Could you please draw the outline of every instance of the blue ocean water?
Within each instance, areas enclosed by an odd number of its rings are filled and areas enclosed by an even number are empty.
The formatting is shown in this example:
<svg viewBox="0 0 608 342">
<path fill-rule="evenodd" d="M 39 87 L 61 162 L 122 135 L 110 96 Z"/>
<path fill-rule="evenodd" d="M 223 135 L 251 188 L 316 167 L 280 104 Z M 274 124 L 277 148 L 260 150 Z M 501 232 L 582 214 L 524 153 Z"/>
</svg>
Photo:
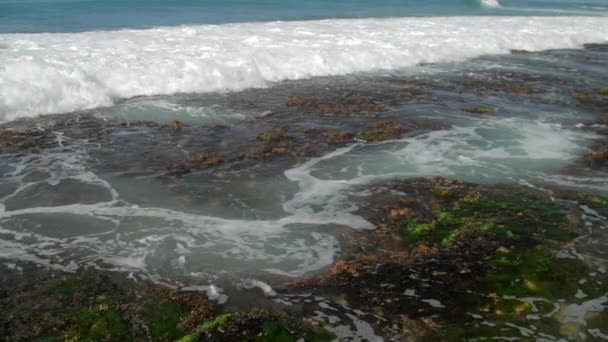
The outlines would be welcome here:
<svg viewBox="0 0 608 342">
<path fill-rule="evenodd" d="M 126 28 L 144 28 L 193 24 L 217 24 L 235 22 L 269 21 L 278 20 L 303 20 L 335 18 L 478 15 L 600 15 L 608 13 L 608 1 L 604 0 L 429 0 L 312 0 L 305 1 L 296 0 L 0 0 L 0 33 L 78 32 L 100 30 L 112 30 Z"/>
</svg>

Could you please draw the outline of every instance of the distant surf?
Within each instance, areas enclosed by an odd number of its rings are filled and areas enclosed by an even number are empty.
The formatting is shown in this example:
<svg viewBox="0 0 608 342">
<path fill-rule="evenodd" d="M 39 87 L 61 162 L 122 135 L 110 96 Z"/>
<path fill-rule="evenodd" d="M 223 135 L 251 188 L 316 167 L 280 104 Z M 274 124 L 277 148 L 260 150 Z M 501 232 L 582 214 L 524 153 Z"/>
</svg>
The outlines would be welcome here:
<svg viewBox="0 0 608 342">
<path fill-rule="evenodd" d="M 491 8 L 496 8 L 501 7 L 500 3 L 496 0 L 479 0 L 480 3 L 482 7 Z"/>
<path fill-rule="evenodd" d="M 425 63 L 458 61 L 482 55 L 507 53 L 512 49 L 535 51 L 558 48 L 577 48 L 587 43 L 608 41 L 608 19 L 593 17 L 430 17 L 414 18 L 303 21 L 169 27 L 145 30 L 128 30 L 100 32 L 43 34 L 0 34 L 0 46 L 7 47 L 0 52 L 0 121 L 7 121 L 22 117 L 48 113 L 60 113 L 113 105 L 116 100 L 143 95 L 235 91 L 253 87 L 264 87 L 274 82 L 314 77 L 397 69 Z"/>
</svg>

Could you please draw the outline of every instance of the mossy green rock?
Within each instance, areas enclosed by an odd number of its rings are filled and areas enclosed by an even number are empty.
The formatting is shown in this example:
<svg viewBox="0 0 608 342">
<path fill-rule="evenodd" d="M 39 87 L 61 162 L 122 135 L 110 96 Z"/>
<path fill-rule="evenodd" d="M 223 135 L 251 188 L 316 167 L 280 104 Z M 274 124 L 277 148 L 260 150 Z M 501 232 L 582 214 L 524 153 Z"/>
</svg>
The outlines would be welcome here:
<svg viewBox="0 0 608 342">
<path fill-rule="evenodd" d="M 515 195 L 501 196 L 485 196 L 479 193 L 470 193 L 460 190 L 454 190 L 451 195 L 453 199 L 443 201 L 442 205 L 433 211 L 431 219 L 426 222 L 420 222 L 415 219 L 408 219 L 400 222 L 399 232 L 408 243 L 447 246 L 465 232 L 475 232 L 488 235 L 493 238 L 512 239 L 527 236 L 558 241 L 568 241 L 576 236 L 576 232 L 572 231 L 564 212 L 553 203 L 523 193 Z M 446 197 L 445 193 L 440 195 Z"/>
<path fill-rule="evenodd" d="M 480 114 L 494 114 L 495 112 L 492 108 L 486 107 L 473 107 L 469 108 L 466 108 L 462 110 L 469 113 Z"/>
<path fill-rule="evenodd" d="M 604 96 L 608 96 L 608 87 L 603 87 L 601 88 L 597 88 L 593 89 L 593 93 Z"/>
</svg>

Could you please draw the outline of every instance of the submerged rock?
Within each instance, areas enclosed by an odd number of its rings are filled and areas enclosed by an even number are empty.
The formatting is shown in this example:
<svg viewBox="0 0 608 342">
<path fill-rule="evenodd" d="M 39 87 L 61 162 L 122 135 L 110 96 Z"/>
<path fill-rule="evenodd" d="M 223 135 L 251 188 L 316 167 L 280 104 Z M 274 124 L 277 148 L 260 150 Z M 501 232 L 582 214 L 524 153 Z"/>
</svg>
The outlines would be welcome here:
<svg viewBox="0 0 608 342">
<path fill-rule="evenodd" d="M 323 98 L 319 99 L 311 96 L 296 96 L 289 99 L 286 103 L 287 107 L 296 108 L 302 110 L 307 113 L 314 114 L 328 114 L 347 115 L 370 112 L 381 112 L 386 110 L 385 106 L 370 99 L 356 94 L 348 94 L 343 96 L 334 98 Z"/>
<path fill-rule="evenodd" d="M 406 130 L 401 126 L 399 122 L 395 121 L 383 121 L 376 124 L 372 130 L 362 132 L 358 132 L 355 136 L 357 139 L 371 142 L 375 142 L 389 140 L 399 139 Z"/>
<path fill-rule="evenodd" d="M 492 108 L 486 107 L 473 107 L 469 108 L 466 108 L 462 110 L 469 113 L 480 114 L 494 114 L 495 112 Z"/>
</svg>

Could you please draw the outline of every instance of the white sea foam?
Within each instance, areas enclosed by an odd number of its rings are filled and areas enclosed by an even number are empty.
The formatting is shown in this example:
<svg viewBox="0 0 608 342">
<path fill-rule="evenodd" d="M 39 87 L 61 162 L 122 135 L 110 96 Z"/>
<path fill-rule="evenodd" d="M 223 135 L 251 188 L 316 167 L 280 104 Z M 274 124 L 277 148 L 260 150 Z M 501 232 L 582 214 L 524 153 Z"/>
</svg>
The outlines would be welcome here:
<svg viewBox="0 0 608 342">
<path fill-rule="evenodd" d="M 501 7 L 499 2 L 496 0 L 480 0 L 480 3 L 482 7 L 491 8 L 496 8 Z"/>
<path fill-rule="evenodd" d="M 285 178 L 298 186 L 280 204 L 283 211 L 273 219 L 235 219 L 188 209 L 183 211 L 162 207 L 167 198 L 146 197 L 142 202 L 132 195 L 124 196 L 128 189 L 112 178 L 104 179 L 87 168 L 88 155 L 86 143 L 57 133 L 57 141 L 65 145 L 47 149 L 43 153 L 16 156 L 6 160 L 6 172 L 0 183 L 8 191 L 0 200 L 5 206 L 0 215 L 0 256 L 29 261 L 73 271 L 79 266 L 92 266 L 113 270 L 143 273 L 156 278 L 167 276 L 216 271 L 227 272 L 255 272 L 265 271 L 288 276 L 299 276 L 328 267 L 341 252 L 338 241 L 331 231 L 331 226 L 340 225 L 358 229 L 373 229 L 373 225 L 357 214 L 357 205 L 351 196 L 361 195 L 360 186 L 381 180 L 434 175 L 449 176 L 475 181 L 515 180 L 556 170 L 583 151 L 585 143 L 594 138 L 592 134 L 526 118 L 508 118 L 494 117 L 490 120 L 472 119 L 474 125 L 466 125 L 383 143 L 360 143 L 336 150 L 285 171 Z M 34 187 L 50 184 L 63 185 L 67 180 L 85 183 L 106 196 L 90 197 L 99 201 L 37 202 L 30 201 L 54 197 L 55 192 L 29 192 Z M 259 282 L 256 286 L 269 291 Z"/>
<path fill-rule="evenodd" d="M 485 54 L 507 53 L 511 49 L 537 50 L 580 47 L 583 43 L 608 41 L 608 19 L 588 17 L 436 17 L 432 18 L 404 18 L 255 23 L 195 26 L 100 32 L 46 34 L 0 34 L 0 44 L 7 48 L 0 50 L 0 121 L 39 114 L 64 112 L 111 105 L 118 99 L 142 95 L 223 91 L 265 86 L 276 81 L 381 70 L 392 70 L 427 62 L 457 61 Z"/>
</svg>

